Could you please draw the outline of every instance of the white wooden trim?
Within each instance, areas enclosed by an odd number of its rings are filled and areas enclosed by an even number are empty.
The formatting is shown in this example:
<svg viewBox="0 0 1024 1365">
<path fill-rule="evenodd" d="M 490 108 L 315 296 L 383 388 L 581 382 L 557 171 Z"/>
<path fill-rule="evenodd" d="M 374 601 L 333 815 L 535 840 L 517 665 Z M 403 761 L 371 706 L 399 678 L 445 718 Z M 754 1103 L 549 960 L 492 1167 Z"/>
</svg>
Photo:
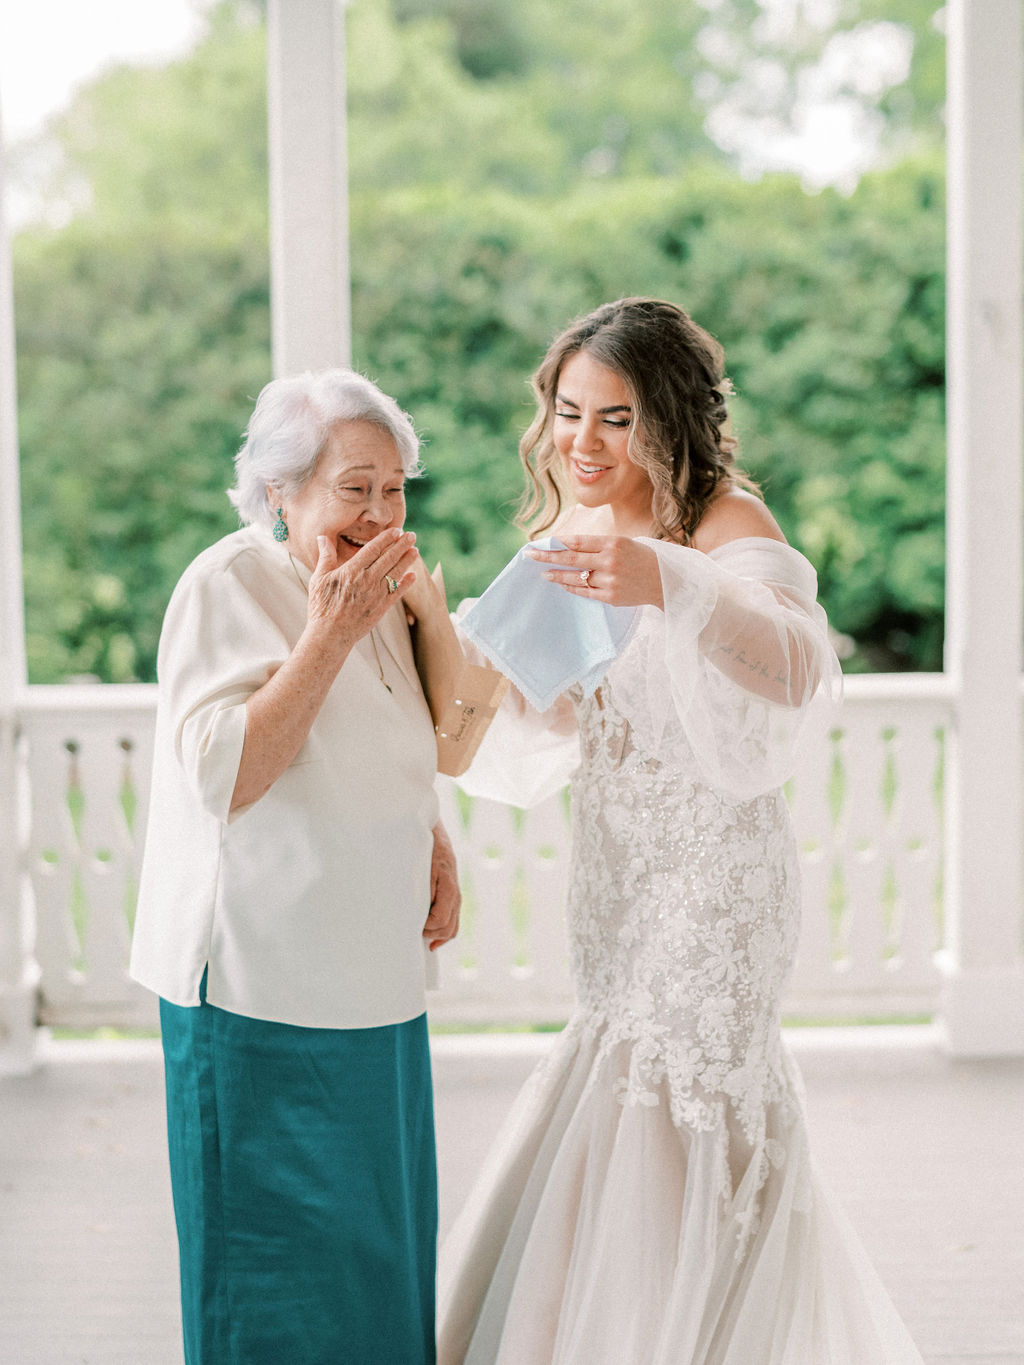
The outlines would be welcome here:
<svg viewBox="0 0 1024 1365">
<path fill-rule="evenodd" d="M 23 594 L 21 556 L 20 495 L 13 285 L 10 247 L 5 208 L 5 156 L 2 131 L 0 126 L 0 507 L 2 514 L 0 525 L 0 703 L 0 712 L 8 711 L 26 683 Z"/>
<path fill-rule="evenodd" d="M 954 704 L 944 678 L 926 675 L 849 678 L 846 705 L 821 743 L 808 747 L 789 787 L 804 874 L 804 923 L 797 966 L 785 999 L 788 1014 L 818 1018 L 932 1015 L 942 982 L 935 954 L 944 941 L 938 902 L 943 852 L 941 815 L 943 740 L 951 728 Z M 30 687 L 19 710 L 24 747 L 20 757 L 30 819 L 19 842 L 21 862 L 34 894 L 35 953 L 42 968 L 40 1020 L 49 1024 L 151 1023 L 153 1002 L 126 977 L 128 918 L 142 852 L 156 695 L 154 686 Z M 568 868 L 569 828 L 563 795 L 525 814 L 490 802 L 461 802 L 450 779 L 439 783 L 444 814 L 457 849 L 466 897 L 463 932 L 457 944 L 430 959 L 441 971 L 441 989 L 431 996 L 432 1018 L 464 1023 L 566 1018 L 572 999 L 562 912 Z"/>
<path fill-rule="evenodd" d="M 349 279 L 344 17 L 342 0 L 270 0 L 268 11 L 268 106 L 271 256 L 271 302 L 273 366 L 276 377 L 350 364 L 350 292 Z"/>
<path fill-rule="evenodd" d="M 23 1072 L 33 1065 L 35 974 L 27 940 L 27 921 L 22 874 L 11 848 L 19 822 L 17 791 L 17 703 L 26 685 L 17 418 L 13 286 L 10 249 L 5 210 L 5 163 L 2 131 L 0 127 L 0 513 L 0 775 L 0 913 L 0 1072 Z"/>
<path fill-rule="evenodd" d="M 1024 971 L 1021 958 L 1022 892 L 1024 885 L 1024 754 L 1020 700 L 1022 605 L 1022 405 L 1024 401 L 1024 337 L 1021 186 L 1024 89 L 1021 0 L 952 0 L 948 7 L 948 208 L 947 387 L 948 430 L 946 666 L 959 697 L 951 760 L 946 895 L 950 916 L 950 974 L 943 1015 L 951 1049 L 960 1055 L 1024 1050 Z"/>
</svg>

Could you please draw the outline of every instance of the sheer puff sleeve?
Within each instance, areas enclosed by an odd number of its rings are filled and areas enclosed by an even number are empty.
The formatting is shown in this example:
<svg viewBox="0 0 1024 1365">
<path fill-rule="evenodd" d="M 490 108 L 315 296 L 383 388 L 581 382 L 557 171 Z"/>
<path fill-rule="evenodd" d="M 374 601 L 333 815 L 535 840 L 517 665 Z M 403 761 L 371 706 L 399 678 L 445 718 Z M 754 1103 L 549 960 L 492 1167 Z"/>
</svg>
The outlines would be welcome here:
<svg viewBox="0 0 1024 1365">
<path fill-rule="evenodd" d="M 454 780 L 465 793 L 525 808 L 536 806 L 562 788 L 580 762 L 580 748 L 574 708 L 569 697 L 563 694 L 545 712 L 534 709 L 514 686 L 510 686 L 467 771 Z M 467 660 L 480 666 L 492 666 L 479 648 L 460 630 L 459 637 Z M 477 599 L 466 599 L 452 616 L 457 630 L 459 620 Z"/>
<path fill-rule="evenodd" d="M 826 722 L 842 681 L 838 661 L 829 639 L 825 612 L 816 601 L 817 579 L 811 563 L 784 542 L 758 537 L 730 541 L 708 554 L 662 541 L 643 539 L 658 554 L 665 610 L 647 607 L 633 644 L 611 667 L 606 680 L 619 710 L 631 725 L 641 748 L 664 761 L 695 767 L 704 782 L 745 800 L 782 785 L 792 773 L 798 744 Z"/>
</svg>

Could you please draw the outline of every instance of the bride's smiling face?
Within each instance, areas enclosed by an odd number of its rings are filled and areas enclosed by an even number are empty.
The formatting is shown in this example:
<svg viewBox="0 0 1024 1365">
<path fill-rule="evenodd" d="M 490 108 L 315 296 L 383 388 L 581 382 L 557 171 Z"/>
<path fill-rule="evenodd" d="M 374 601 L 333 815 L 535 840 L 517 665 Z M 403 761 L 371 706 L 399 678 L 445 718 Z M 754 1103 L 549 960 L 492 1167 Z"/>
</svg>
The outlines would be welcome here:
<svg viewBox="0 0 1024 1365">
<path fill-rule="evenodd" d="M 650 520 L 652 486 L 645 472 L 628 457 L 628 441 L 634 422 L 632 397 L 623 378 L 582 350 L 573 354 L 561 368 L 555 397 L 552 436 L 576 501 L 587 507 L 609 505 L 614 512 Z"/>
</svg>

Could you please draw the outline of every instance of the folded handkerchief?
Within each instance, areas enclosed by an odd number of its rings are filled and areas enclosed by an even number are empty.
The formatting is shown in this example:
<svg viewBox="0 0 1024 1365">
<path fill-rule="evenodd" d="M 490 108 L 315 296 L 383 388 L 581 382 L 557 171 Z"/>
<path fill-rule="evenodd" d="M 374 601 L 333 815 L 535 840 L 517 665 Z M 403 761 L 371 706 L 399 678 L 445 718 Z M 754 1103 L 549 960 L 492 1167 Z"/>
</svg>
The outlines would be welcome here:
<svg viewBox="0 0 1024 1365">
<path fill-rule="evenodd" d="M 629 639 L 640 613 L 640 607 L 617 607 L 569 593 L 543 576 L 549 566 L 532 560 L 520 551 L 459 621 L 460 628 L 536 709 L 546 710 L 565 689 L 579 682 L 586 697 L 592 694 Z M 566 549 L 559 540 L 549 537 L 531 543 L 538 549 Z"/>
</svg>

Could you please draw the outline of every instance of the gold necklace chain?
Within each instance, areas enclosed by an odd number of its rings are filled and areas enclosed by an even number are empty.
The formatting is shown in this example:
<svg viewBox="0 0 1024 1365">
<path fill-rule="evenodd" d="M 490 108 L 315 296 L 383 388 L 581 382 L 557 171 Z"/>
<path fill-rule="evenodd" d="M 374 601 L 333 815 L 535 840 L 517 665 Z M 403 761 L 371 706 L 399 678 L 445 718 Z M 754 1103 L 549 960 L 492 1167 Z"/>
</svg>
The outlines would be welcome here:
<svg viewBox="0 0 1024 1365">
<path fill-rule="evenodd" d="M 369 632 L 369 638 L 378 670 L 379 680 L 389 693 L 393 695 L 393 689 L 386 679 L 376 641 L 373 626 Z M 289 560 L 298 581 L 308 598 L 308 584 L 304 582 L 293 557 L 289 552 Z"/>
<path fill-rule="evenodd" d="M 390 693 L 392 693 L 392 688 L 385 678 L 383 669 L 374 634 L 374 628 L 371 627 L 369 634 L 370 641 L 378 668 L 379 680 Z"/>
</svg>

